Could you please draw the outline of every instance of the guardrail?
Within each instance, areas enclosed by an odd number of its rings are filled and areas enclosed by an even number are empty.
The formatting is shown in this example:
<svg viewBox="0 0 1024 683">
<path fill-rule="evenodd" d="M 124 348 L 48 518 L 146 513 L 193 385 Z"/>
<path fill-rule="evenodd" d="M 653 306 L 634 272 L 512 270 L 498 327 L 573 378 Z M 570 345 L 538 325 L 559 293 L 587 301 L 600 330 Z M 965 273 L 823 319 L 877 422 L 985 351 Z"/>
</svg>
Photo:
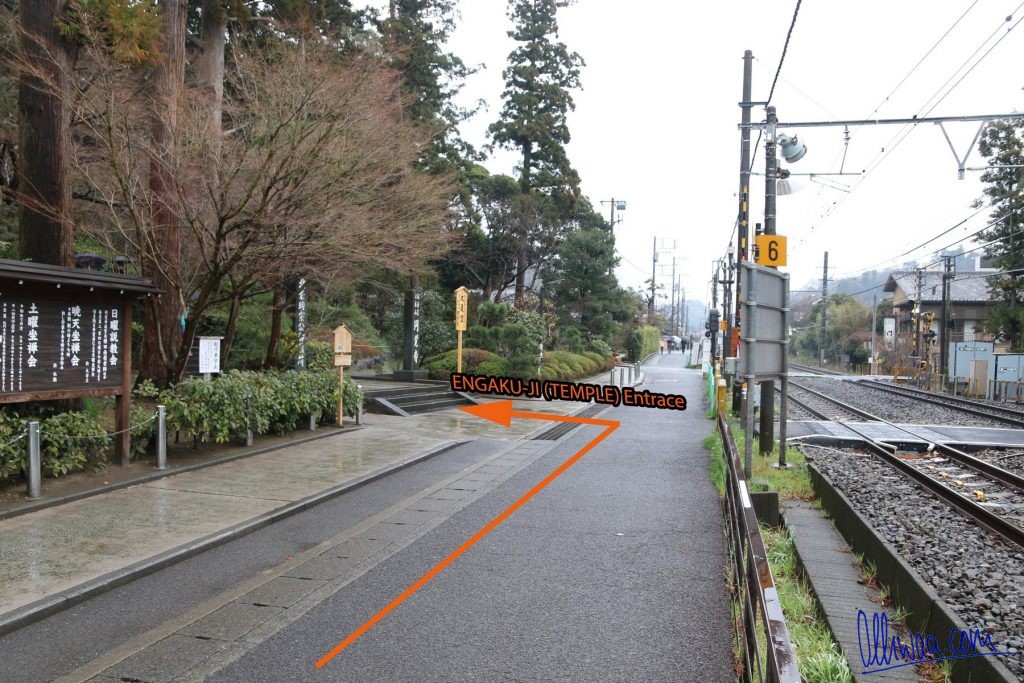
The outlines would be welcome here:
<svg viewBox="0 0 1024 683">
<path fill-rule="evenodd" d="M 718 428 L 721 434 L 726 465 L 726 498 L 732 574 L 731 589 L 740 611 L 738 622 L 742 629 L 736 633 L 738 656 L 742 658 L 742 671 L 739 675 L 740 680 L 779 683 L 800 683 L 801 679 L 795 654 L 771 572 L 739 458 L 739 452 L 725 416 L 720 414 L 718 418 Z"/>
</svg>

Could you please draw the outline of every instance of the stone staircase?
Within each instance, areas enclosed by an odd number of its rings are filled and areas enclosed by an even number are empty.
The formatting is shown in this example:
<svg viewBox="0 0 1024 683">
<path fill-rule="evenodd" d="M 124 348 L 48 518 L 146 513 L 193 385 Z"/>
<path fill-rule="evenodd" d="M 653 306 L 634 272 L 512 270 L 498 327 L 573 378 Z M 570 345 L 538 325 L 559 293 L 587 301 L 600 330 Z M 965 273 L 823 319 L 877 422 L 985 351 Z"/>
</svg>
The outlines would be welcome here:
<svg viewBox="0 0 1024 683">
<path fill-rule="evenodd" d="M 381 389 L 376 390 L 364 387 L 364 409 L 368 412 L 404 416 L 475 404 L 478 402 L 463 393 L 451 391 L 447 382 L 424 383 L 420 386 L 410 385 L 406 387 Z"/>
</svg>

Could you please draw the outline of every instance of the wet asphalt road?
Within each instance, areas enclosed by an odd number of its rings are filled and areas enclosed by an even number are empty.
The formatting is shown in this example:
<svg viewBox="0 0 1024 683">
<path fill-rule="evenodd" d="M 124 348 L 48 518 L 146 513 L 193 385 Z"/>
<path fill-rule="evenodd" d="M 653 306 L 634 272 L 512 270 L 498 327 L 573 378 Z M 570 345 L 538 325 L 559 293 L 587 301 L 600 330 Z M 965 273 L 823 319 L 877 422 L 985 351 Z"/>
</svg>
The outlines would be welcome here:
<svg viewBox="0 0 1024 683">
<path fill-rule="evenodd" d="M 250 611 L 271 610 L 274 616 L 250 631 L 240 609 L 234 642 L 224 645 L 201 629 L 142 647 L 130 662 L 148 659 L 145 680 L 278 681 L 521 681 L 560 680 L 732 681 L 729 609 L 723 578 L 725 558 L 718 501 L 708 475 L 708 455 L 700 444 L 712 426 L 702 415 L 699 374 L 681 369 L 681 354 L 653 357 L 646 389 L 686 395 L 692 406 L 685 412 L 637 408 L 608 409 L 596 417 L 620 420 L 622 427 L 483 540 L 319 671 L 312 665 L 322 655 L 598 433 L 598 427 L 584 427 L 555 443 L 527 442 L 510 454 L 518 464 L 493 481 L 484 481 L 463 506 L 438 513 L 431 522 L 335 589 L 329 582 L 296 616 L 254 600 L 237 599 Z M 0 680 L 46 680 L 68 671 L 238 585 L 428 486 L 515 445 L 496 440 L 479 440 L 388 477 L 263 530 L 121 588 L 0 640 Z M 131 668 L 112 660 L 96 680 L 115 681 Z M 172 661 L 178 651 L 197 661 L 187 672 Z"/>
</svg>

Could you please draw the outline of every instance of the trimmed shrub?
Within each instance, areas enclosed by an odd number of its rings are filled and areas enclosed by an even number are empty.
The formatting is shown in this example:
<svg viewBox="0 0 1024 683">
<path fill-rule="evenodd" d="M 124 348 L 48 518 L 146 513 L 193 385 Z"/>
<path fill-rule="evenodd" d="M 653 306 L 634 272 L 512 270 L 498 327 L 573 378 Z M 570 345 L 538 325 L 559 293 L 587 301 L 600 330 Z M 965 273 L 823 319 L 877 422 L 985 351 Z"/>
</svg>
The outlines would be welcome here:
<svg viewBox="0 0 1024 683">
<path fill-rule="evenodd" d="M 607 342 L 600 338 L 594 338 L 587 342 L 587 352 L 590 352 L 598 354 L 606 359 L 611 358 L 612 348 Z"/>
<path fill-rule="evenodd" d="M 448 380 L 451 374 L 456 371 L 457 351 L 452 350 L 424 360 L 423 367 L 427 369 L 431 379 L 442 380 Z M 478 369 L 479 365 L 495 356 L 491 352 L 480 349 L 463 349 L 463 372 L 475 374 L 483 374 Z"/>
<path fill-rule="evenodd" d="M 339 389 L 336 369 L 324 371 L 308 371 L 258 372 L 230 371 L 211 381 L 193 378 L 184 381 L 164 392 L 162 398 L 168 410 L 168 421 L 176 429 L 197 440 L 211 439 L 217 443 L 224 443 L 235 437 L 243 437 L 249 427 L 255 434 L 284 433 L 305 424 L 310 414 L 323 418 L 335 416 Z M 344 408 L 346 415 L 356 415 L 362 403 L 361 393 L 351 377 L 345 377 Z"/>
<path fill-rule="evenodd" d="M 14 474 L 18 474 L 27 465 L 27 437 L 17 438 L 27 432 L 27 423 L 16 415 L 0 410 L 0 479 L 6 478 Z"/>
<path fill-rule="evenodd" d="M 493 355 L 475 366 L 474 374 L 478 375 L 501 376 L 506 376 L 507 370 L 506 360 L 496 355 Z"/>
<path fill-rule="evenodd" d="M 658 351 L 661 337 L 660 330 L 652 326 L 644 326 L 633 331 L 630 338 L 630 351 L 634 360 L 641 361 L 649 355 Z"/>
<path fill-rule="evenodd" d="M 43 472 L 53 477 L 61 476 L 70 472 L 82 470 L 87 466 L 100 467 L 107 463 L 107 449 L 112 441 L 103 425 L 94 417 L 84 412 L 69 412 L 52 416 L 40 424 L 40 446 L 41 464 Z"/>
</svg>

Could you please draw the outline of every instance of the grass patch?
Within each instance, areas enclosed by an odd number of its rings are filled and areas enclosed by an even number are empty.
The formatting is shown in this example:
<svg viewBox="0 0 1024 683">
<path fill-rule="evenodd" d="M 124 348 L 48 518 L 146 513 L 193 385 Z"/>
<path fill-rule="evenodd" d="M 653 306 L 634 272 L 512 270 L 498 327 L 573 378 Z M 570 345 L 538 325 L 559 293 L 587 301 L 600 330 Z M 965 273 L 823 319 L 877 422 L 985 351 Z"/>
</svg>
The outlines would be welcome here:
<svg viewBox="0 0 1024 683">
<path fill-rule="evenodd" d="M 846 660 L 835 643 L 819 612 L 812 594 L 797 574 L 795 553 L 791 536 L 787 529 L 775 529 L 761 526 L 761 532 L 775 584 L 794 646 L 802 679 L 808 683 L 852 683 L 853 678 Z"/>
<path fill-rule="evenodd" d="M 711 455 L 711 480 L 721 498 L 725 496 L 726 463 L 725 464 L 724 451 L 721 436 L 717 429 L 703 440 L 703 446 L 708 449 Z"/>
</svg>

